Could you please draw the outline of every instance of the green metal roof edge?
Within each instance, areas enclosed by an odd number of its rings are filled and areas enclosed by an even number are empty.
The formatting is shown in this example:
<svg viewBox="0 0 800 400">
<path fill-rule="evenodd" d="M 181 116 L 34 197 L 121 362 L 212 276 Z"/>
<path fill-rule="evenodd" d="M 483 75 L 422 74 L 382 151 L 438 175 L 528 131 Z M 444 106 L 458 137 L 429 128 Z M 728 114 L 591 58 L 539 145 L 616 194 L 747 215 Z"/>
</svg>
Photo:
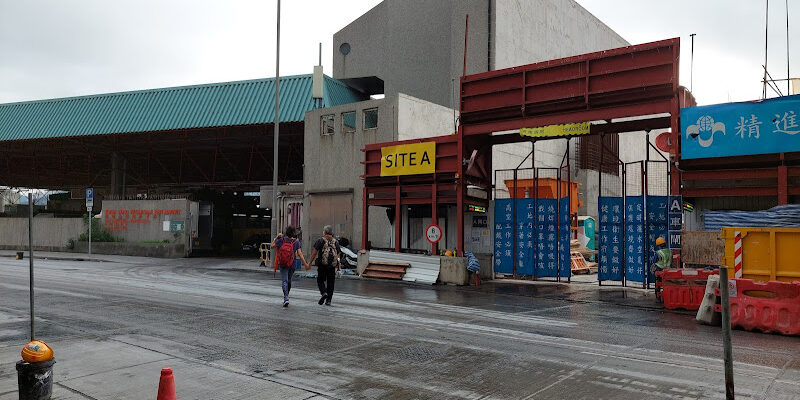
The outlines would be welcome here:
<svg viewBox="0 0 800 400">
<path fill-rule="evenodd" d="M 116 134 L 272 123 L 274 119 L 274 78 L 256 79 L 170 87 L 37 100 L 0 104 L 0 142 L 22 140 Z M 281 122 L 303 122 L 305 112 L 314 108 L 311 96 L 312 74 L 281 77 Z M 368 97 L 350 88 L 343 83 L 328 76 L 324 76 L 323 108 L 364 100 Z"/>
<path fill-rule="evenodd" d="M 228 81 L 199 84 L 176 86 L 172 86 L 156 88 L 103 93 L 73 96 L 32 100 L 27 100 L 16 102 L 4 103 L 0 103 L 0 108 L 7 106 L 41 103 L 56 102 L 85 99 L 111 97 L 122 95 L 129 95 L 149 93 L 154 93 L 177 90 L 181 90 L 197 88 L 205 88 L 244 84 L 251 83 L 263 83 L 276 81 L 274 77 L 272 78 L 261 78 L 233 81 Z M 293 79 L 308 78 L 312 78 L 312 74 L 298 74 L 300 75 L 282 76 L 281 81 Z M 343 83 L 325 75 L 325 79 L 331 79 L 343 85 Z"/>
</svg>

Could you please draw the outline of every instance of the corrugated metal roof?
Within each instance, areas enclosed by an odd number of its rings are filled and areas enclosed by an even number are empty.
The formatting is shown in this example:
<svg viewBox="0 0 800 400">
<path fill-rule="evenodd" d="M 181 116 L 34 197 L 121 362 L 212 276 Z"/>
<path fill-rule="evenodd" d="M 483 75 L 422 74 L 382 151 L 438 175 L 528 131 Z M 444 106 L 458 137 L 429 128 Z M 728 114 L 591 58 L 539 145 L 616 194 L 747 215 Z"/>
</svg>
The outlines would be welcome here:
<svg viewBox="0 0 800 400">
<path fill-rule="evenodd" d="M 183 129 L 272 123 L 274 118 L 274 102 L 275 78 L 261 79 L 84 96 L 13 103 L 0 104 L 0 141 L 68 137 L 107 134 L 172 130 Z M 312 74 L 281 77 L 280 98 L 280 122 L 302 122 L 306 111 L 313 109 L 312 88 Z M 365 100 L 367 97 L 351 89 L 335 79 L 325 76 L 323 108 Z"/>
</svg>

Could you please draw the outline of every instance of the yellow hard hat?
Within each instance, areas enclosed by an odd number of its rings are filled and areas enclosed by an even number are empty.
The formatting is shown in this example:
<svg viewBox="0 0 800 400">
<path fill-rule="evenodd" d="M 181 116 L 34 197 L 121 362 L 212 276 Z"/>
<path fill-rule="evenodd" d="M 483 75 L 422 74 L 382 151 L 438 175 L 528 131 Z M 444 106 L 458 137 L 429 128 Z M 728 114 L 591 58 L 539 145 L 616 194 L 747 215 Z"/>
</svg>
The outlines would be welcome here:
<svg viewBox="0 0 800 400">
<path fill-rule="evenodd" d="M 658 245 L 658 246 L 666 244 L 666 240 L 662 237 L 658 237 L 656 240 L 656 245 Z"/>
<path fill-rule="evenodd" d="M 23 360 L 30 363 L 35 362 L 48 361 L 53 359 L 54 355 L 53 351 L 47 344 L 42 341 L 35 340 L 26 344 L 23 348 L 21 353 Z"/>
</svg>

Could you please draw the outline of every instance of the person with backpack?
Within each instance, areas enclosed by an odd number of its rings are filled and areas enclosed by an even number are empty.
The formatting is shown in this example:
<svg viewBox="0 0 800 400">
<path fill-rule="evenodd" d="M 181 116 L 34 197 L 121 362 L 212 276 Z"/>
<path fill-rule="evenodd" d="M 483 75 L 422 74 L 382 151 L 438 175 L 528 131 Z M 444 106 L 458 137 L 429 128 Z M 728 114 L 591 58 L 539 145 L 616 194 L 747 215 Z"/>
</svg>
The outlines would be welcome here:
<svg viewBox="0 0 800 400">
<path fill-rule="evenodd" d="M 341 273 L 340 256 L 341 252 L 339 243 L 333 236 L 332 226 L 328 225 L 323 228 L 323 237 L 319 239 L 315 242 L 311 258 L 312 263 L 316 262 L 318 269 L 317 283 L 320 291 L 321 297 L 317 304 L 321 305 L 324 304 L 330 307 L 332 298 L 337 271 Z"/>
<path fill-rule="evenodd" d="M 296 236 L 295 228 L 291 226 L 287 226 L 285 230 L 285 234 L 278 234 L 271 244 L 272 249 L 278 248 L 274 266 L 275 270 L 280 269 L 284 299 L 283 302 L 283 307 L 288 307 L 289 303 L 289 293 L 291 289 L 291 281 L 297 266 L 296 259 L 301 261 L 306 270 L 310 269 L 310 265 L 306 261 L 302 253 L 300 240 Z"/>
</svg>

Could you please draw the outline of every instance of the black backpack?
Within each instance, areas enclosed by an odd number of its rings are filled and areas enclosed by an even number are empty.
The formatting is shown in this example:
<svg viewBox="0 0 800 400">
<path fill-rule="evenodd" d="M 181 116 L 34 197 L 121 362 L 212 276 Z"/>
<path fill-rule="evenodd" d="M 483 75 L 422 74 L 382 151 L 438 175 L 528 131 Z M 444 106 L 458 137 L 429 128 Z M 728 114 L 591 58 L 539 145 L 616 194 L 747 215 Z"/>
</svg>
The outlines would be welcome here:
<svg viewBox="0 0 800 400">
<path fill-rule="evenodd" d="M 336 244 L 336 239 L 331 237 L 330 238 L 322 237 L 324 242 L 320 258 L 322 266 L 329 267 L 337 267 L 339 264 L 339 260 L 340 256 Z"/>
</svg>

